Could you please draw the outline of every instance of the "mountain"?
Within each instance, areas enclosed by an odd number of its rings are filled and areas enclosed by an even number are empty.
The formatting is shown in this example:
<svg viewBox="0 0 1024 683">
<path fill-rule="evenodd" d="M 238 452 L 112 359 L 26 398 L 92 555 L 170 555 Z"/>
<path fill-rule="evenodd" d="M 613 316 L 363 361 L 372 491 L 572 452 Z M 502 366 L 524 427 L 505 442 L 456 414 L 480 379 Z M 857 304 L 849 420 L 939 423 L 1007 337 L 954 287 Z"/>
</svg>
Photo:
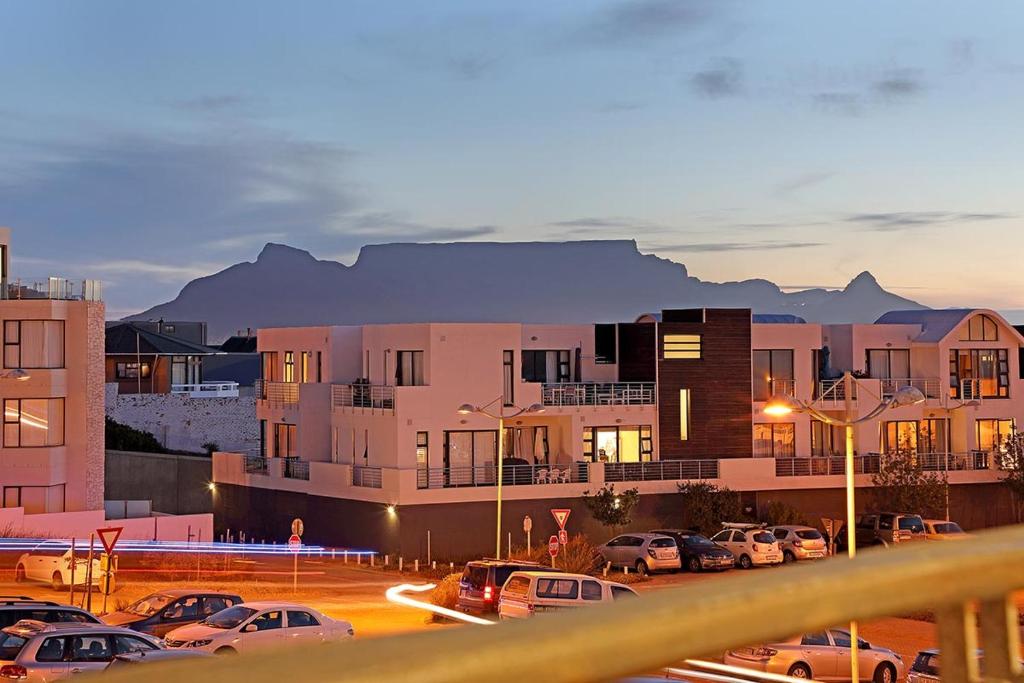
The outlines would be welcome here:
<svg viewBox="0 0 1024 683">
<path fill-rule="evenodd" d="M 498 243 L 467 242 L 418 244 L 406 243 L 365 246 L 352 266 L 316 259 L 307 251 L 269 242 L 254 262 L 239 263 L 220 272 L 188 283 L 174 299 L 130 318 L 208 321 L 211 341 L 230 335 L 239 329 L 279 326 L 431 321 L 497 321 L 558 322 L 632 321 L 640 313 L 687 307 L 749 307 L 759 313 L 786 313 L 821 322 L 871 322 L 887 310 L 925 307 L 885 291 L 869 272 L 862 273 L 841 290 L 811 289 L 788 294 L 766 279 L 712 283 L 688 275 L 685 265 L 639 251 L 634 240 Z"/>
</svg>

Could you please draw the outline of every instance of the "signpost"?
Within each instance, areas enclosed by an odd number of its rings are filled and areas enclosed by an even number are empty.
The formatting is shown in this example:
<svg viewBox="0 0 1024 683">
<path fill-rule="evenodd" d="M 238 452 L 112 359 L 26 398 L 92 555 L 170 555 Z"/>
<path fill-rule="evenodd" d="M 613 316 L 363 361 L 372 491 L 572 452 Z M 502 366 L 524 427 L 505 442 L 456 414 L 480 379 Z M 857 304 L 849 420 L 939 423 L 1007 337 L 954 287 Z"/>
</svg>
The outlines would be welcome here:
<svg viewBox="0 0 1024 683">
<path fill-rule="evenodd" d="M 115 569 L 116 565 L 116 560 L 113 554 L 114 549 L 120 536 L 123 531 L 123 527 L 109 527 L 105 528 L 97 528 L 96 533 L 100 540 L 104 549 L 105 553 L 101 555 L 100 562 L 100 567 L 103 572 L 103 603 L 102 612 L 106 614 L 107 608 L 107 599 L 110 593 L 111 585 L 111 576 Z M 91 569 L 91 556 L 90 558 L 90 571 Z"/>
<path fill-rule="evenodd" d="M 548 551 L 551 558 L 551 563 L 553 568 L 555 565 L 555 559 L 559 552 L 559 540 L 557 536 L 552 535 L 549 539 L 548 546 Z"/>
<path fill-rule="evenodd" d="M 571 509 L 551 509 L 551 512 L 560 530 L 564 529 L 567 521 L 571 513 Z"/>
<path fill-rule="evenodd" d="M 523 521 L 523 529 L 527 537 L 528 553 L 532 552 L 531 539 L 532 524 L 532 520 L 530 516 L 526 515 Z"/>
<path fill-rule="evenodd" d="M 561 529 L 558 533 L 558 540 L 561 545 L 567 545 L 568 541 L 568 537 L 566 529 Z"/>
<path fill-rule="evenodd" d="M 297 593 L 298 559 L 302 544 L 301 540 L 301 536 L 304 530 L 303 521 L 299 518 L 295 518 L 292 523 L 291 528 L 292 533 L 288 541 L 289 548 L 293 554 L 293 593 Z"/>
</svg>

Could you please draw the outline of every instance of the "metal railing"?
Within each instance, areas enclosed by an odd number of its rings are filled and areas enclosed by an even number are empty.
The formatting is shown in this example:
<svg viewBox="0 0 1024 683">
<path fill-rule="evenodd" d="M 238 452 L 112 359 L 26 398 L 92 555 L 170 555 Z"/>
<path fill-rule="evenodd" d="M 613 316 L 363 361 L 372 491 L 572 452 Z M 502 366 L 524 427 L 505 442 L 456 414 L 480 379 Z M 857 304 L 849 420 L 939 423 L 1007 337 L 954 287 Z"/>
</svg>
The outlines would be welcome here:
<svg viewBox="0 0 1024 683">
<path fill-rule="evenodd" d="M 17 278 L 13 280 L 0 282 L 0 299 L 11 300 L 69 300 L 102 301 L 102 282 L 95 280 L 74 280 L 57 277 L 40 277 L 38 278 Z"/>
<path fill-rule="evenodd" d="M 309 462 L 296 457 L 285 457 L 282 471 L 283 477 L 286 478 L 309 481 L 310 471 Z"/>
<path fill-rule="evenodd" d="M 991 469 L 991 454 L 984 451 L 973 451 L 968 453 L 916 453 L 915 457 L 918 465 L 922 470 L 931 471 L 950 471 L 983 470 Z"/>
<path fill-rule="evenodd" d="M 883 399 L 891 398 L 896 392 L 905 387 L 910 386 L 919 389 L 927 399 L 939 399 L 943 397 L 944 386 L 941 380 L 937 378 L 886 378 L 879 380 L 881 387 L 881 394 Z"/>
<path fill-rule="evenodd" d="M 390 385 L 352 384 L 338 384 L 331 387 L 331 395 L 332 407 L 340 407 L 378 409 L 386 411 L 393 411 L 395 406 L 395 387 Z"/>
<path fill-rule="evenodd" d="M 581 382 L 579 383 L 547 383 L 542 385 L 542 403 L 546 406 L 591 406 L 614 405 L 652 405 L 656 403 L 656 384 L 647 382 L 608 383 L 594 382 Z"/>
<path fill-rule="evenodd" d="M 845 382 L 843 378 L 819 381 L 817 391 L 816 400 L 823 403 L 830 403 L 834 405 L 840 404 L 845 402 L 846 396 Z M 857 400 L 857 383 L 854 379 L 851 395 L 852 400 Z"/>
<path fill-rule="evenodd" d="M 816 456 L 809 457 L 777 458 L 775 462 L 776 477 L 811 476 L 845 475 L 845 456 Z M 873 474 L 880 472 L 882 456 L 878 453 L 854 456 L 854 474 Z"/>
<path fill-rule="evenodd" d="M 173 663 L 146 669 L 146 683 L 174 683 L 191 678 L 242 683 L 282 680 L 343 680 L 347 683 L 414 680 L 430 683 L 514 683 L 533 680 L 549 683 L 597 683 L 657 670 L 675 663 L 752 644 L 777 642 L 796 633 L 815 633 L 839 624 L 928 611 L 935 615 L 944 682 L 980 681 L 978 646 L 984 642 L 985 680 L 1021 681 L 1020 638 L 1014 591 L 1024 588 L 1024 525 L 976 533 L 962 542 L 900 544 L 896 549 L 863 551 L 855 560 L 839 558 L 819 563 L 802 563 L 769 572 L 754 572 L 723 581 L 709 592 L 706 582 L 694 582 L 595 607 L 567 610 L 539 618 L 501 622 L 491 627 L 469 626 L 383 638 L 358 639 L 345 647 L 306 646 L 237 658 L 225 657 Z M 121 673 L 106 674 L 111 683 L 136 681 L 140 675 L 130 666 Z M 825 596 L 808 609 L 807 595 Z M 452 652 L 472 652 L 472 657 L 452 657 Z M 565 634 L 572 634 L 573 647 L 566 647 Z"/>
<path fill-rule="evenodd" d="M 257 455 L 244 455 L 244 470 L 246 474 L 269 475 L 268 459 L 266 457 Z"/>
<path fill-rule="evenodd" d="M 172 384 L 171 389 L 171 393 L 177 395 L 187 395 L 192 398 L 206 398 L 239 397 L 239 386 L 237 382 L 201 382 L 203 383 L 183 384 Z"/>
<path fill-rule="evenodd" d="M 292 405 L 298 403 L 299 391 L 299 384 L 294 382 L 284 382 L 261 380 L 256 380 L 254 387 L 255 396 L 260 400 L 263 400 L 270 404 L 277 405 Z"/>
<path fill-rule="evenodd" d="M 652 481 L 663 480 L 687 480 L 714 479 L 719 477 L 719 461 L 715 459 L 704 459 L 700 460 L 665 460 L 649 462 L 631 463 L 604 463 L 604 477 L 607 482 Z"/>
<path fill-rule="evenodd" d="M 575 483 L 587 483 L 589 479 L 588 463 L 583 462 L 576 462 L 569 464 L 546 465 L 542 464 L 525 465 L 519 464 L 507 464 L 502 467 L 502 486 L 529 485 L 549 485 Z M 496 486 L 498 479 L 497 465 L 440 468 L 420 468 L 417 473 L 417 487 L 423 489 Z"/>
<path fill-rule="evenodd" d="M 983 386 L 983 380 L 979 379 L 961 379 L 959 386 L 959 394 L 958 398 L 963 401 L 979 401 L 985 398 Z"/>
<path fill-rule="evenodd" d="M 352 485 L 358 487 L 371 488 L 382 489 L 382 467 L 361 466 L 355 465 L 352 468 Z"/>
</svg>

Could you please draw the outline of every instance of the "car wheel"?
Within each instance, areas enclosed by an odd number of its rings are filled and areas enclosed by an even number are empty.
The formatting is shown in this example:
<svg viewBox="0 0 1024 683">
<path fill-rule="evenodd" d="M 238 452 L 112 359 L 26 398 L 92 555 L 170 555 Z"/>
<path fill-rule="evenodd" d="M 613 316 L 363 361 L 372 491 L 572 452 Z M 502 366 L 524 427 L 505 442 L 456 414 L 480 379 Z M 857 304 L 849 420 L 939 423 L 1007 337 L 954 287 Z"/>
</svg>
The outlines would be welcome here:
<svg viewBox="0 0 1024 683">
<path fill-rule="evenodd" d="M 694 557 L 689 559 L 688 564 L 688 570 L 695 573 L 701 571 L 701 564 L 699 559 Z"/>
<path fill-rule="evenodd" d="M 60 591 L 64 590 L 65 586 L 60 572 L 54 572 L 51 581 L 51 586 L 54 591 Z"/>
<path fill-rule="evenodd" d="M 788 672 L 788 675 L 793 678 L 802 679 L 811 679 L 812 677 L 810 668 L 806 664 L 798 663 L 791 666 Z"/>
<path fill-rule="evenodd" d="M 15 583 L 22 583 L 26 581 L 26 576 L 25 569 L 23 565 L 17 565 L 15 572 Z"/>
<path fill-rule="evenodd" d="M 794 554 L 790 551 L 785 551 L 783 557 L 783 563 L 787 564 L 790 563 L 796 562 L 796 558 Z"/>
<path fill-rule="evenodd" d="M 225 646 L 217 649 L 214 653 L 216 655 L 238 655 L 237 651 L 233 648 Z"/>
<path fill-rule="evenodd" d="M 739 565 L 742 569 L 750 569 L 753 565 L 751 559 L 748 555 L 744 554 L 740 556 L 738 561 Z"/>
<path fill-rule="evenodd" d="M 649 574 L 649 570 L 646 564 L 643 560 L 637 560 L 635 566 L 637 574 L 641 576 L 646 576 Z"/>
<path fill-rule="evenodd" d="M 896 673 L 894 667 L 888 663 L 883 663 L 876 668 L 873 678 L 874 683 L 895 683 L 896 679 Z"/>
</svg>

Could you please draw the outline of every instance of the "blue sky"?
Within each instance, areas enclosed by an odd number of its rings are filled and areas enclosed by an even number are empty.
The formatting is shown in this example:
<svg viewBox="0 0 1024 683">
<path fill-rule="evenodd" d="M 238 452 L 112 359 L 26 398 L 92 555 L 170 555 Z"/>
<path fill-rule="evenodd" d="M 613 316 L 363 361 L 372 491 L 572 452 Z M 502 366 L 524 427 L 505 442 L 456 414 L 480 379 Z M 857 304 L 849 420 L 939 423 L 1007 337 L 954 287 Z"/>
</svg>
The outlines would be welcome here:
<svg viewBox="0 0 1024 683">
<path fill-rule="evenodd" d="M 928 304 L 1024 308 L 1017 254 L 1021 253 L 1022 120 L 1024 53 L 1018 34 L 1024 6 L 1011 2 L 732 2 L 728 0 L 616 0 L 596 2 L 184 2 L 6 0 L 0 10 L 0 223 L 14 228 L 15 273 L 100 277 L 113 315 L 124 315 L 172 297 L 186 280 L 255 256 L 265 241 L 283 242 L 350 263 L 362 244 L 398 241 L 636 238 L 642 250 L 683 262 L 696 277 L 719 281 L 763 276 L 785 286 L 841 286 L 863 269 L 871 270 L 886 288 Z"/>
</svg>

